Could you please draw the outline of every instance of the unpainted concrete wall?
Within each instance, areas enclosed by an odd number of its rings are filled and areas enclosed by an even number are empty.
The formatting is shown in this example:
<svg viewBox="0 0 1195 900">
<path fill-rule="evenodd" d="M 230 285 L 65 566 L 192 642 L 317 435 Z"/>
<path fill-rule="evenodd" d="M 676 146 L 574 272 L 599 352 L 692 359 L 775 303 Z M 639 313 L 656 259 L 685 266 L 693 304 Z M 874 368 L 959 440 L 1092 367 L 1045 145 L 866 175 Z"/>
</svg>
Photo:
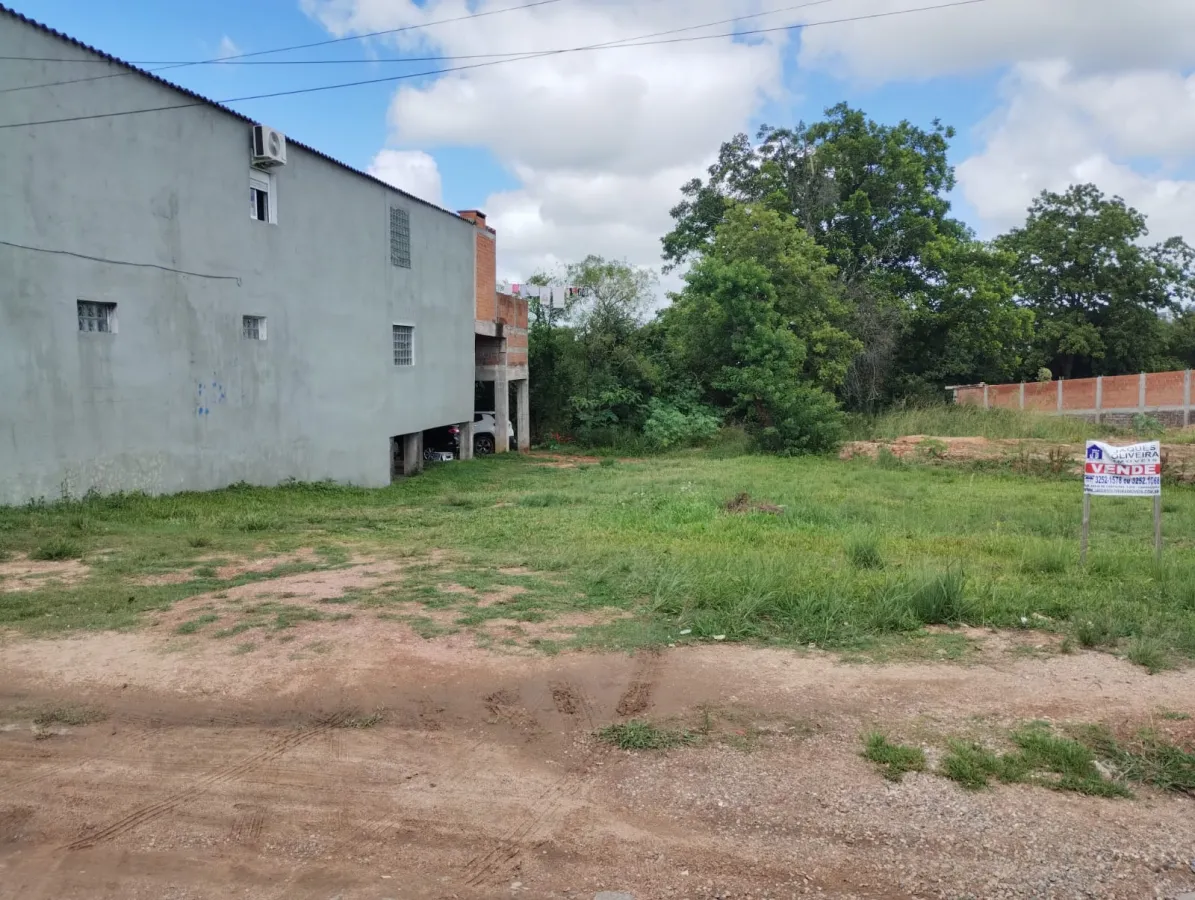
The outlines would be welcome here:
<svg viewBox="0 0 1195 900">
<path fill-rule="evenodd" d="M 0 245 L 0 504 L 88 491 L 213 489 L 240 480 L 269 485 L 288 478 L 382 485 L 390 480 L 389 436 L 472 419 L 475 227 L 294 146 L 276 176 L 278 224 L 266 225 L 249 219 L 249 124 L 215 108 L 197 104 L 183 109 L 8 130 L 0 138 L 0 242 L 199 273 L 195 276 Z M 5 94 L 5 123 L 188 103 L 188 97 L 137 75 Z M 11 87 L 128 71 L 120 66 L 0 60 L 0 83 Z M 0 56 L 83 57 L 86 53 L 0 12 Z M 117 334 L 79 334 L 75 304 L 79 299 L 117 303 Z M 389 208 L 393 203 L 410 213 L 412 268 L 394 267 L 390 257 Z M 395 367 L 392 350 L 392 323 L 415 325 L 415 366 Z M 267 341 L 242 340 L 242 315 L 267 316 Z"/>
</svg>

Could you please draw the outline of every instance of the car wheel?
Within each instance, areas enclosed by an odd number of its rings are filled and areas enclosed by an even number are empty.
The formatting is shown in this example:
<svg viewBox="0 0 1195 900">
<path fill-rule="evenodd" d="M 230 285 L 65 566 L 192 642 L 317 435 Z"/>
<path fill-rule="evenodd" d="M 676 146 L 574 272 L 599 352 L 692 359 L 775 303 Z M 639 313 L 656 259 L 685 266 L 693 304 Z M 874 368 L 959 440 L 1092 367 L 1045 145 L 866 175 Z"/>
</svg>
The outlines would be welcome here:
<svg viewBox="0 0 1195 900">
<path fill-rule="evenodd" d="M 488 435 L 479 435 L 474 438 L 474 451 L 475 455 L 481 456 L 493 454 L 495 450 L 495 444 L 492 436 Z"/>
</svg>

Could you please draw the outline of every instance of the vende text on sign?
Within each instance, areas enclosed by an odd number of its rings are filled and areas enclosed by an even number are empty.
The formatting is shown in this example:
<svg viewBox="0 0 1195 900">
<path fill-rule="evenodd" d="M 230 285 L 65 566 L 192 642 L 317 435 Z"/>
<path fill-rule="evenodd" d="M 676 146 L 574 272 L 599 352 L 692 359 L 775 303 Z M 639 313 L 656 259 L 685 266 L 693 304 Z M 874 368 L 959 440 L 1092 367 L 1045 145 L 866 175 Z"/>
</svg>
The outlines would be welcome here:
<svg viewBox="0 0 1195 900">
<path fill-rule="evenodd" d="M 1161 492 L 1161 450 L 1159 441 L 1146 442 L 1123 446 L 1116 446 L 1093 440 L 1087 442 L 1085 470 L 1085 493 L 1095 495 L 1140 496 L 1158 496 Z"/>
</svg>

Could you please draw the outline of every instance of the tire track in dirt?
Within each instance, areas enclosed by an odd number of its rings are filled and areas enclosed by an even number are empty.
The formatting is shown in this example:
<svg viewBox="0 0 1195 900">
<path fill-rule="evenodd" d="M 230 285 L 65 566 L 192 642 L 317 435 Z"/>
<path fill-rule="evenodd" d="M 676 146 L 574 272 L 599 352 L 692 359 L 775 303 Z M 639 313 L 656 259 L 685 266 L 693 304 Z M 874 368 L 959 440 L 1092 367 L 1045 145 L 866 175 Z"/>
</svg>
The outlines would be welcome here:
<svg viewBox="0 0 1195 900">
<path fill-rule="evenodd" d="M 208 788 L 235 780 L 250 771 L 279 757 L 295 747 L 315 738 L 340 725 L 348 718 L 349 713 L 338 713 L 315 726 L 299 730 L 277 741 L 272 745 L 234 765 L 223 767 L 199 779 L 192 785 L 155 802 L 143 805 L 127 815 L 65 845 L 65 849 L 72 850 L 86 849 L 112 840 L 144 824 L 171 812 L 179 806 L 202 795 Z"/>
<path fill-rule="evenodd" d="M 611 750 L 606 744 L 592 743 L 580 761 L 559 781 L 544 791 L 532 804 L 530 818 L 503 835 L 489 852 L 470 861 L 462 874 L 463 883 L 470 888 L 499 882 L 512 865 L 517 868 L 521 854 L 527 849 L 534 849 L 547 841 L 559 826 L 563 811 L 570 799 L 587 793 L 585 781 L 600 758 Z M 659 652 L 645 652 L 640 654 L 632 671 L 630 683 L 619 699 L 616 708 L 618 715 L 625 717 L 640 713 L 648 708 L 663 666 L 663 660 Z M 568 682 L 548 684 L 554 704 L 561 714 L 573 716 L 583 712 L 592 732 L 596 726 L 592 703 L 583 691 Z"/>
</svg>

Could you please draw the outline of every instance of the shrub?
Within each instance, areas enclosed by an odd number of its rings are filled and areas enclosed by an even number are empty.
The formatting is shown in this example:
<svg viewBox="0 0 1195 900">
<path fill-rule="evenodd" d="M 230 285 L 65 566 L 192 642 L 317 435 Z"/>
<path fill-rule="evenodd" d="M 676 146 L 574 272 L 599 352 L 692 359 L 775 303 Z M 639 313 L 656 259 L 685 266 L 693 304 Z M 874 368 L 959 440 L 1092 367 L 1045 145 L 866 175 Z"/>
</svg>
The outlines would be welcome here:
<svg viewBox="0 0 1195 900">
<path fill-rule="evenodd" d="M 696 405 L 687 410 L 653 397 L 649 404 L 649 414 L 644 426 L 645 437 L 653 447 L 663 450 L 699 444 L 712 438 L 719 431 L 719 419 L 710 409 Z"/>
</svg>

